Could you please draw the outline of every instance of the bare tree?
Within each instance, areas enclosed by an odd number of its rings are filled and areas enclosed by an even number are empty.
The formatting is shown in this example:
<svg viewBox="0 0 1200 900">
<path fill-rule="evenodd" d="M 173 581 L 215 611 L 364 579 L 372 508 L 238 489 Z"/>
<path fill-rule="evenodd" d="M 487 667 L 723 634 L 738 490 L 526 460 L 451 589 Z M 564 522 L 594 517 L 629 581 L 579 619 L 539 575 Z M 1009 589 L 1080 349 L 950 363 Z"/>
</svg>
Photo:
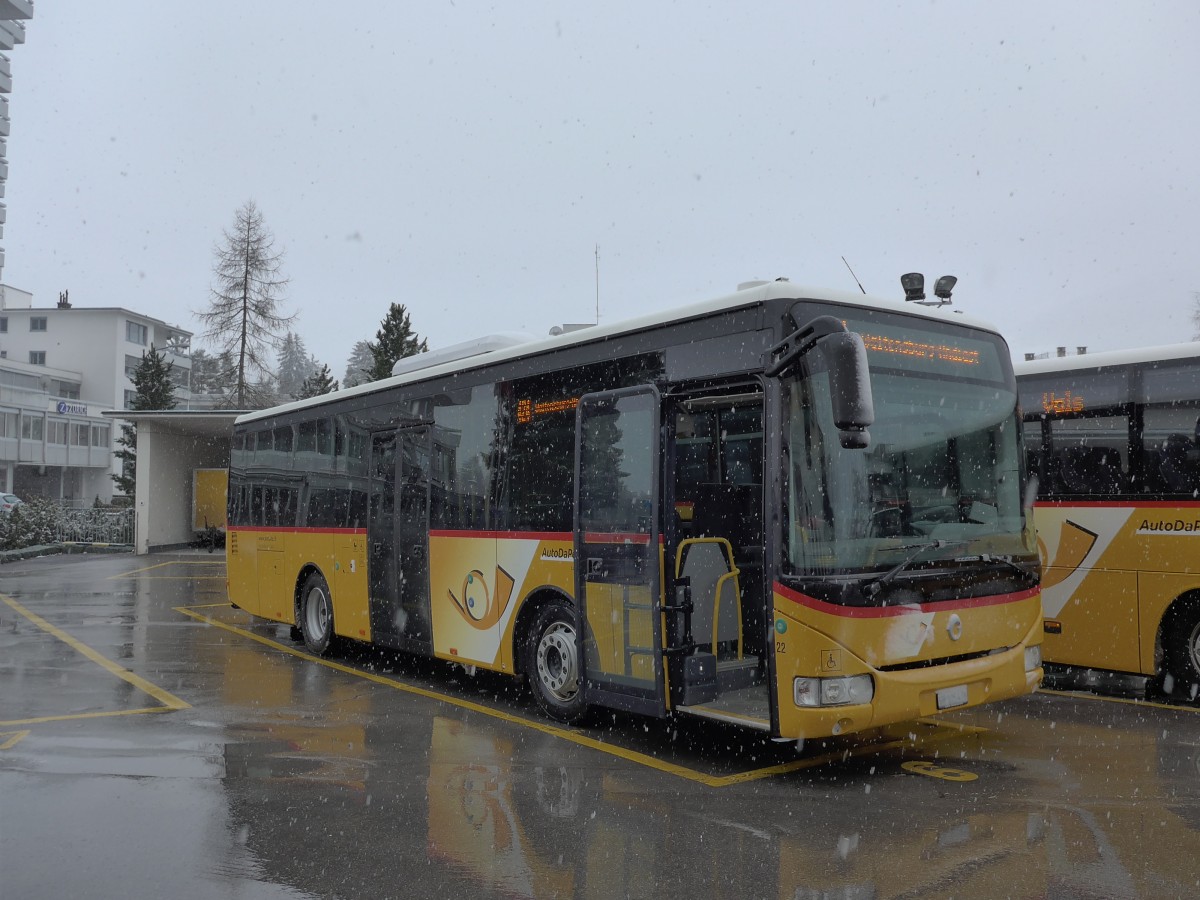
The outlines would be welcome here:
<svg viewBox="0 0 1200 900">
<path fill-rule="evenodd" d="M 267 390 L 260 390 L 260 384 L 271 380 L 269 351 L 277 346 L 296 316 L 283 316 L 278 309 L 282 292 L 289 281 L 281 275 L 283 252 L 275 250 L 273 237 L 255 203 L 251 199 L 236 211 L 233 229 L 223 232 L 223 242 L 214 246 L 214 278 L 208 311 L 196 314 L 205 327 L 204 338 L 229 355 L 235 364 L 235 370 L 228 373 L 238 407 L 243 409 L 256 402 L 272 402 Z"/>
</svg>

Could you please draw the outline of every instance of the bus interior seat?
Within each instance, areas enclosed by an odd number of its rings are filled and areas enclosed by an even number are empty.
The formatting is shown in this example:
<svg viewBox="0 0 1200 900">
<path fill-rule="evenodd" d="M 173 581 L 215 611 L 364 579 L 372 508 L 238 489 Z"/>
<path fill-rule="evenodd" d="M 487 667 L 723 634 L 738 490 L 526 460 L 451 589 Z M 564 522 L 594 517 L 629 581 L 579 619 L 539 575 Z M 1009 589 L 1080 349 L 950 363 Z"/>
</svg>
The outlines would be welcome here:
<svg viewBox="0 0 1200 900">
<path fill-rule="evenodd" d="M 688 538 L 680 544 L 676 559 L 676 577 L 686 577 L 689 581 L 693 606 L 692 621 L 692 635 L 698 646 L 709 648 L 714 655 L 718 655 L 718 645 L 733 643 L 736 648 L 736 658 L 741 659 L 743 654 L 741 615 L 741 599 L 738 581 L 739 571 L 734 563 L 730 542 L 722 538 Z"/>
<path fill-rule="evenodd" d="M 1180 433 L 1167 435 L 1157 453 L 1158 468 L 1163 490 L 1171 492 L 1192 492 L 1196 490 L 1198 473 L 1195 456 L 1195 448 L 1191 439 L 1186 435 Z"/>
<path fill-rule="evenodd" d="M 1060 476 L 1064 492 L 1082 494 L 1113 494 L 1122 492 L 1123 476 L 1120 454 L 1115 449 L 1103 447 L 1072 447 L 1062 451 Z"/>
</svg>

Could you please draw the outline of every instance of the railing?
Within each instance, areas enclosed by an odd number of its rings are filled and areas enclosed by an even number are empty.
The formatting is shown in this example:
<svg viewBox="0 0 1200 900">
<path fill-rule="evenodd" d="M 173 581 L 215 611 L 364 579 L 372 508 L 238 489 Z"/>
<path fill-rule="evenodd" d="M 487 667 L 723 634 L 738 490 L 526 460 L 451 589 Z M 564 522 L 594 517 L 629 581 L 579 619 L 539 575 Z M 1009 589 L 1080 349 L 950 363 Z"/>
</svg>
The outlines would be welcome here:
<svg viewBox="0 0 1200 900">
<path fill-rule="evenodd" d="M 81 509 L 59 508 L 57 518 L 57 535 L 59 541 L 132 545 L 134 541 L 134 509 L 105 509 L 89 508 Z"/>
</svg>

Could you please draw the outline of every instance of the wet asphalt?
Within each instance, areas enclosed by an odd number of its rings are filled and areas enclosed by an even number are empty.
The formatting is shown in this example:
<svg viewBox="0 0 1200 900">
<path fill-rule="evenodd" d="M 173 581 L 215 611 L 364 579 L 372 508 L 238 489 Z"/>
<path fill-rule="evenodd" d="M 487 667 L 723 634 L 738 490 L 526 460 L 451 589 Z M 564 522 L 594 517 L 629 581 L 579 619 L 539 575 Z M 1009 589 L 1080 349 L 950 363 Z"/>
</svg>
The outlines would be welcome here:
<svg viewBox="0 0 1200 900">
<path fill-rule="evenodd" d="M 1200 895 L 1200 706 L 1141 700 L 1135 693 L 1096 695 L 1096 681 L 888 731 L 797 748 L 708 722 L 601 715 L 585 728 L 564 729 L 540 716 L 519 681 L 353 646 L 324 662 L 306 655 L 284 626 L 256 622 L 226 603 L 222 557 L 201 552 L 150 556 L 52 556 L 0 565 L 0 898 L 572 897 L 767 898 L 1018 897 L 1103 898 Z"/>
</svg>

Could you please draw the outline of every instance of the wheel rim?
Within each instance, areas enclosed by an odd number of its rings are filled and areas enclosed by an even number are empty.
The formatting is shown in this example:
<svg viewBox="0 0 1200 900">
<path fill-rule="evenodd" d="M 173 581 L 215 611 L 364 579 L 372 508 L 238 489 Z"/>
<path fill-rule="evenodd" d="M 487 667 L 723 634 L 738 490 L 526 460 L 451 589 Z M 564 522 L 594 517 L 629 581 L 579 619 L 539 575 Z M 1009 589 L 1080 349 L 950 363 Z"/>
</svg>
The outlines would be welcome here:
<svg viewBox="0 0 1200 900">
<path fill-rule="evenodd" d="M 1200 619 L 1193 625 L 1188 635 L 1186 647 L 1189 661 L 1193 672 L 1200 672 Z"/>
<path fill-rule="evenodd" d="M 572 626 L 564 622 L 555 622 L 544 631 L 538 643 L 536 658 L 539 681 L 548 693 L 557 700 L 565 703 L 570 701 L 578 694 L 578 663 L 576 649 L 576 635 Z"/>
<path fill-rule="evenodd" d="M 324 590 L 316 586 L 309 592 L 305 606 L 306 612 L 306 624 L 309 635 L 314 639 L 321 640 L 326 634 L 330 619 L 330 610 L 328 598 Z"/>
</svg>

